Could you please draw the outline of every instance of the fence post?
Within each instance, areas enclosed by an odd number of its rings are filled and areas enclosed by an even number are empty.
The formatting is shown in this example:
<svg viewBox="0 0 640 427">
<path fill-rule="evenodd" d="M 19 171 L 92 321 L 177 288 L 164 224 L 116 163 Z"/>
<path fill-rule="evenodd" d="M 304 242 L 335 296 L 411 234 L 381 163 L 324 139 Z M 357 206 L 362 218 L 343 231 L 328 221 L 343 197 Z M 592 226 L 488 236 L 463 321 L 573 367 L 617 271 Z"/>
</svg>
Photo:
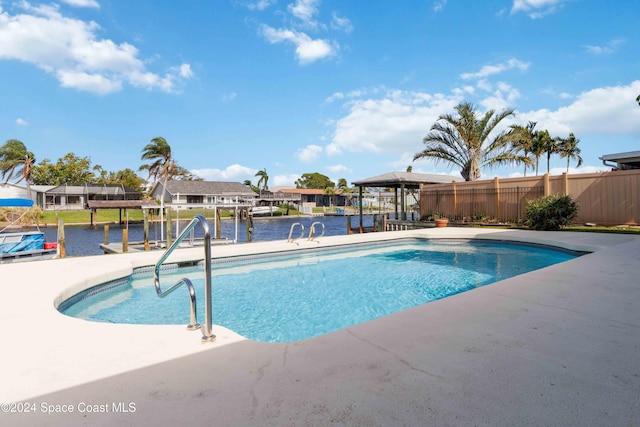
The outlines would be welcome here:
<svg viewBox="0 0 640 427">
<path fill-rule="evenodd" d="M 565 196 L 569 194 L 568 176 L 567 172 L 563 172 L 562 174 L 563 186 L 563 195 Z"/>
<path fill-rule="evenodd" d="M 545 173 L 543 177 L 544 193 L 544 195 L 545 197 L 550 195 L 550 188 L 549 173 Z"/>
<path fill-rule="evenodd" d="M 500 195 L 499 178 L 496 176 L 494 179 L 495 200 L 495 206 L 496 220 L 500 221 Z"/>
<path fill-rule="evenodd" d="M 452 181 L 452 185 L 453 195 L 452 193 L 453 199 L 453 206 L 452 219 L 458 218 L 457 217 L 457 192 L 456 181 Z"/>
<path fill-rule="evenodd" d="M 520 193 L 520 186 L 517 187 L 517 193 L 516 197 L 517 201 L 517 223 L 520 224 L 521 220 L 521 213 L 522 201 Z"/>
</svg>

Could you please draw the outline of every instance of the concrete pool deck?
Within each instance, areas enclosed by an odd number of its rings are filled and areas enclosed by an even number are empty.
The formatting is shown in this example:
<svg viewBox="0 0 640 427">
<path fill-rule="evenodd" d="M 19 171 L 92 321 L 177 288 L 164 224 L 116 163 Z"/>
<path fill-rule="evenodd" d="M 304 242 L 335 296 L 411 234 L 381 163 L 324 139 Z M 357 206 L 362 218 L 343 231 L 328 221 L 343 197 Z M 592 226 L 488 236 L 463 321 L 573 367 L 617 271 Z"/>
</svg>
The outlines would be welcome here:
<svg viewBox="0 0 640 427">
<path fill-rule="evenodd" d="M 318 337 L 294 343 L 256 343 L 215 325 L 216 343 L 201 344 L 199 332 L 187 332 L 184 327 L 103 324 L 65 317 L 54 306 L 84 288 L 130 274 L 132 267 L 154 264 L 160 256 L 158 252 L 75 258 L 0 265 L 0 329 L 3 342 L 0 369 L 0 425 L 204 425 L 227 426 L 334 425 L 357 426 L 560 425 L 565 426 L 640 425 L 640 236 L 609 234 L 446 228 L 319 238 L 319 242 L 262 242 L 214 247 L 213 256 L 271 251 L 405 237 L 497 239 L 549 244 L 592 253 L 576 259 Z M 178 250 L 170 260 L 202 258 L 201 248 Z"/>
</svg>

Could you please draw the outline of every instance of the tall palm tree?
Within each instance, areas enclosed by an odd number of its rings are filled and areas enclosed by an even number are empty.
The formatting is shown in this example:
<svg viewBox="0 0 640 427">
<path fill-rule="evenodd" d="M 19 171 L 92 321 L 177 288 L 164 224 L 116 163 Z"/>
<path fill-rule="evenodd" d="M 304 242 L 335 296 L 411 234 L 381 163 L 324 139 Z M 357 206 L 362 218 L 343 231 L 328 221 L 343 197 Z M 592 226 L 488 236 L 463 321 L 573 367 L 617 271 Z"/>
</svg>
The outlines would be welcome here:
<svg viewBox="0 0 640 427">
<path fill-rule="evenodd" d="M 577 167 L 581 167 L 583 160 L 580 155 L 582 150 L 578 147 L 579 139 L 576 139 L 574 134 L 570 133 L 569 137 L 562 140 L 560 147 L 560 157 L 562 158 L 567 157 L 567 172 L 568 174 L 571 159 L 577 160 Z"/>
<path fill-rule="evenodd" d="M 31 176 L 36 160 L 34 154 L 27 149 L 23 142 L 16 139 L 9 139 L 0 149 L 0 170 L 3 179 L 6 177 L 5 185 L 15 174 L 20 173 L 20 178 L 15 182 L 17 183 L 24 180 L 26 184 L 28 198 L 31 199 L 31 191 L 30 186 Z"/>
<path fill-rule="evenodd" d="M 505 132 L 500 133 L 491 139 L 489 138 L 496 127 L 502 120 L 514 114 L 513 110 L 507 109 L 497 113 L 493 110 L 489 110 L 481 118 L 473 104 L 465 102 L 456 106 L 457 117 L 450 114 L 441 115 L 438 121 L 432 125 L 431 130 L 423 140 L 427 148 L 414 156 L 414 161 L 421 158 L 433 158 L 435 162 L 444 161 L 461 167 L 461 176 L 467 181 L 472 181 L 480 178 L 480 168 L 489 167 L 512 163 L 528 162 L 527 158 L 515 150 Z"/>
<path fill-rule="evenodd" d="M 256 185 L 259 188 L 263 188 L 261 189 L 265 191 L 268 190 L 268 185 L 267 185 L 269 177 L 265 167 L 264 169 L 259 171 L 254 175 L 259 178 Z"/>
<path fill-rule="evenodd" d="M 543 131 L 536 131 L 533 136 L 531 148 L 531 153 L 535 159 L 535 171 L 537 177 L 538 175 L 539 158 L 545 153 L 548 142 L 551 138 L 547 129 Z"/>
<path fill-rule="evenodd" d="M 149 177 L 153 176 L 155 181 L 167 175 L 167 172 L 170 167 L 170 163 L 172 160 L 171 148 L 167 141 L 162 137 L 154 137 L 143 149 L 143 153 L 140 160 L 153 160 L 152 164 L 140 166 L 142 171 L 144 169 L 149 171 Z"/>
<path fill-rule="evenodd" d="M 175 163 L 172 157 L 171 148 L 167 141 L 162 137 L 155 137 L 143 149 L 141 160 L 153 160 L 152 164 L 140 166 L 140 170 L 148 169 L 149 177 L 153 176 L 156 183 L 158 179 L 163 179 L 162 190 L 160 216 L 160 235 L 164 237 L 164 220 L 163 216 L 164 212 L 164 205 L 167 182 L 174 172 L 175 168 Z"/>
<path fill-rule="evenodd" d="M 175 164 L 172 157 L 171 148 L 167 141 L 162 137 L 155 137 L 143 149 L 141 160 L 154 160 L 151 164 L 141 166 L 139 170 L 148 170 L 148 178 L 153 177 L 155 183 L 159 179 L 164 179 L 162 200 L 164 201 L 164 193 L 166 189 L 166 184 L 173 171 Z"/>
<path fill-rule="evenodd" d="M 534 129 L 537 123 L 530 121 L 526 126 L 516 125 L 512 125 L 509 133 L 509 137 L 513 146 L 516 150 L 522 151 L 524 155 L 530 162 L 524 162 L 524 175 L 526 178 L 527 169 L 531 163 L 530 157 L 533 147 L 533 141 L 535 134 Z"/>
<path fill-rule="evenodd" d="M 547 156 L 547 173 L 551 172 L 550 171 L 550 159 L 552 154 L 556 154 L 560 152 L 560 147 L 561 139 L 557 137 L 553 138 L 549 138 L 545 140 L 545 152 Z"/>
</svg>

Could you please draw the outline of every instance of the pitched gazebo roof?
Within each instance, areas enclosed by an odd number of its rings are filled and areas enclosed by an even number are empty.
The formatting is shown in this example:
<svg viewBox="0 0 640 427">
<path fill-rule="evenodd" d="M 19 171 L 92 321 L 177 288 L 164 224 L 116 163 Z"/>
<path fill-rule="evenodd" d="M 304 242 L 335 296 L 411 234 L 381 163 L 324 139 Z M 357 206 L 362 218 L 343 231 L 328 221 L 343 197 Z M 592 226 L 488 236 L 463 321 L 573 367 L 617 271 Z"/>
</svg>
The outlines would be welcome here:
<svg viewBox="0 0 640 427">
<path fill-rule="evenodd" d="M 409 188 L 419 188 L 421 184 L 432 184 L 449 183 L 457 180 L 450 175 L 424 174 L 409 172 L 391 172 L 385 174 L 352 182 L 353 186 L 366 187 L 373 187 L 396 188 L 402 187 Z"/>
</svg>

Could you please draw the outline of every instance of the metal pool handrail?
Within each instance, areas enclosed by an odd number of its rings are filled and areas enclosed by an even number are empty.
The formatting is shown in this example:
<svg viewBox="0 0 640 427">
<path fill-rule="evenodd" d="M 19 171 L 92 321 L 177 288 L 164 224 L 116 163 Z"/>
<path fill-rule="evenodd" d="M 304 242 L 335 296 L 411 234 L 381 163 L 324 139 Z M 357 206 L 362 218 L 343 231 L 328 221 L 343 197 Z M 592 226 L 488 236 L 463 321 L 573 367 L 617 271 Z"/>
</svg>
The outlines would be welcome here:
<svg viewBox="0 0 640 427">
<path fill-rule="evenodd" d="M 315 226 L 317 225 L 321 225 L 322 227 L 322 231 L 320 235 L 316 237 L 321 237 L 323 236 L 325 231 L 325 227 L 323 223 L 318 221 L 316 222 L 314 222 L 311 224 L 309 233 L 308 240 L 312 240 L 315 235 Z"/>
<path fill-rule="evenodd" d="M 209 226 L 207 221 L 202 215 L 198 214 L 191 221 L 168 249 L 165 252 L 155 266 L 154 273 L 154 283 L 156 291 L 159 297 L 163 297 L 174 291 L 178 287 L 183 284 L 187 287 L 190 297 L 190 324 L 186 329 L 193 330 L 202 329 L 203 334 L 202 339 L 203 342 L 214 342 L 216 337 L 212 332 L 212 313 L 211 290 L 211 240 Z M 173 251 L 182 241 L 195 227 L 199 222 L 202 226 L 204 234 L 204 266 L 205 288 L 204 292 L 205 302 L 205 321 L 204 325 L 197 324 L 196 301 L 196 297 L 193 285 L 188 278 L 181 279 L 169 288 L 163 291 L 160 286 L 160 269 L 162 265 Z"/>
<path fill-rule="evenodd" d="M 291 225 L 289 234 L 287 242 L 293 242 L 292 234 L 295 227 L 296 226 L 300 226 L 301 230 L 301 233 L 299 238 L 302 238 L 304 234 L 304 227 L 302 223 L 298 222 L 297 222 Z"/>
</svg>

